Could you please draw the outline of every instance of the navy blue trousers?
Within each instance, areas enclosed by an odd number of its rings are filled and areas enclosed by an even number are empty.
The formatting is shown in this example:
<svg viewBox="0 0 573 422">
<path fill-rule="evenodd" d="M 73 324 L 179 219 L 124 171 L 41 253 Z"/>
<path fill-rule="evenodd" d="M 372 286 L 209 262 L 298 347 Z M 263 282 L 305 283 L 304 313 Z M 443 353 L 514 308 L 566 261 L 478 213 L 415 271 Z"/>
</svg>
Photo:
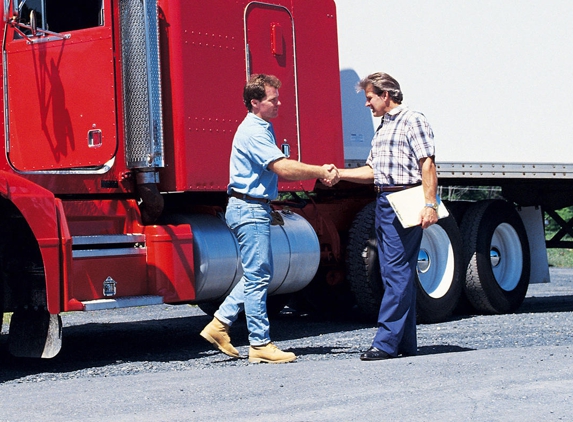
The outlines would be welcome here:
<svg viewBox="0 0 573 422">
<path fill-rule="evenodd" d="M 416 321 L 416 272 L 417 260 L 423 232 L 421 226 L 404 229 L 397 218 L 386 197 L 388 193 L 381 193 L 377 197 L 375 224 L 378 248 L 378 252 L 384 291 L 378 318 L 378 329 L 372 345 L 394 357 L 400 354 L 416 355 L 417 350 Z"/>
</svg>

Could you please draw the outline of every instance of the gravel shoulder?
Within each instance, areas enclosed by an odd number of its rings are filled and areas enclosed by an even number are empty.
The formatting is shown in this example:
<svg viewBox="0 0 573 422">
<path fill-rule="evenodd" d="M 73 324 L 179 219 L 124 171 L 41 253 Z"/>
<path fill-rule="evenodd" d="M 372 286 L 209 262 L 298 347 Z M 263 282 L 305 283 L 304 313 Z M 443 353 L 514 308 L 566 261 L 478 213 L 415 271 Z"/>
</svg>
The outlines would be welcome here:
<svg viewBox="0 0 573 422">
<path fill-rule="evenodd" d="M 530 286 L 525 302 L 516 314 L 508 315 L 455 317 L 443 323 L 418 326 L 419 356 L 382 362 L 360 362 L 357 355 L 369 346 L 375 330 L 372 324 L 361 321 L 327 321 L 285 313 L 272 322 L 272 338 L 282 348 L 298 354 L 296 363 L 280 365 L 252 365 L 246 359 L 232 360 L 211 349 L 197 334 L 210 319 L 195 306 L 157 306 L 64 315 L 64 345 L 61 353 L 52 360 L 23 360 L 10 357 L 6 350 L 7 335 L 0 335 L 0 421 L 21 421 L 42 415 L 44 420 L 64 420 L 81 416 L 83 420 L 166 420 L 173 421 L 215 419 L 248 420 L 258 416 L 268 420 L 373 420 L 384 414 L 383 420 L 521 420 L 567 420 L 573 412 L 571 397 L 573 390 L 573 269 L 551 269 L 552 283 Z M 247 334 L 243 323 L 239 322 L 232 329 L 233 342 L 242 354 L 248 354 Z"/>
</svg>

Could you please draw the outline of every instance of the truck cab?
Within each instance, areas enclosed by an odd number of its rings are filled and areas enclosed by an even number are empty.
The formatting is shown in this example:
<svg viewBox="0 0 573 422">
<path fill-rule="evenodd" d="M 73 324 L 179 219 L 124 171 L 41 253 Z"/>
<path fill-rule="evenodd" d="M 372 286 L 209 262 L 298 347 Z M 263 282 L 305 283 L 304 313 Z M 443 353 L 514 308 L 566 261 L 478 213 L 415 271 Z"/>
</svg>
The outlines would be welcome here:
<svg viewBox="0 0 573 422">
<path fill-rule="evenodd" d="M 274 123 L 278 147 L 291 159 L 317 164 L 328 162 L 343 165 L 343 151 L 339 103 L 316 94 L 328 86 L 333 99 L 339 98 L 335 8 L 333 1 L 274 1 L 266 3 L 242 1 L 124 0 L 27 0 L 20 2 L 5 0 L 2 19 L 4 26 L 2 71 L 4 79 L 1 89 L 4 159 L 0 160 L 0 229 L 3 234 L 0 244 L 1 281 L 0 311 L 11 312 L 10 349 L 17 356 L 54 357 L 61 345 L 61 312 L 165 303 L 213 303 L 221 300 L 242 275 L 236 241 L 222 219 L 227 199 L 228 163 L 234 131 L 247 113 L 241 99 L 243 86 L 253 72 L 275 74 L 281 81 L 281 113 Z M 270 293 L 282 296 L 301 289 L 313 279 L 322 256 L 316 229 L 299 213 L 284 210 L 281 224 L 273 228 L 273 249 L 276 269 Z M 298 182 L 280 181 L 280 192 L 313 191 L 316 180 Z"/>
</svg>

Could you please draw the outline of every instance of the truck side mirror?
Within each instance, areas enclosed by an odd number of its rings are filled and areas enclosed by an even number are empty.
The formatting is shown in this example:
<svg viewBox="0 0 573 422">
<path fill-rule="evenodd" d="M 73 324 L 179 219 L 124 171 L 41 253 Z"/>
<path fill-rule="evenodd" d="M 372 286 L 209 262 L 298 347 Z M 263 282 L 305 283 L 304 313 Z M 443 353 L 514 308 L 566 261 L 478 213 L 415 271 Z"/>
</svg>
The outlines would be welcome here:
<svg viewBox="0 0 573 422">
<path fill-rule="evenodd" d="M 36 14 L 35 10 L 32 9 L 30 12 L 30 25 L 31 35 L 34 37 L 38 36 L 37 35 L 37 25 Z"/>
</svg>

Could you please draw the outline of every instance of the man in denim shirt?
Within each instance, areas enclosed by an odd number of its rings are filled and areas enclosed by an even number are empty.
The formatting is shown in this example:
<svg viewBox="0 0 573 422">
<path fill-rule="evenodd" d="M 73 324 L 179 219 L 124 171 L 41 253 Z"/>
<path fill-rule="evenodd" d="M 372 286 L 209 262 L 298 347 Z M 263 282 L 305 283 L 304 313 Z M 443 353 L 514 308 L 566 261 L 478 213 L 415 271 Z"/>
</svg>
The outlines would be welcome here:
<svg viewBox="0 0 573 422">
<path fill-rule="evenodd" d="M 293 352 L 283 352 L 271 342 L 266 306 L 267 290 L 273 274 L 270 238 L 271 212 L 270 201 L 278 197 L 278 176 L 290 180 L 320 179 L 329 186 L 339 174 L 334 165 L 315 166 L 287 159 L 277 146 L 273 127 L 270 120 L 278 116 L 280 80 L 271 75 L 258 74 L 252 76 L 244 89 L 243 98 L 248 114 L 238 128 L 234 138 L 230 161 L 230 181 L 228 188 L 229 201 L 226 211 L 226 222 L 238 240 L 243 271 L 243 276 L 215 313 L 215 318 L 201 331 L 201 336 L 211 343 L 220 351 L 232 357 L 241 357 L 233 346 L 228 333 L 230 327 L 236 320 L 240 312 L 244 310 L 249 334 L 249 361 L 256 363 L 263 362 L 276 363 L 293 361 L 296 357 Z"/>
</svg>

